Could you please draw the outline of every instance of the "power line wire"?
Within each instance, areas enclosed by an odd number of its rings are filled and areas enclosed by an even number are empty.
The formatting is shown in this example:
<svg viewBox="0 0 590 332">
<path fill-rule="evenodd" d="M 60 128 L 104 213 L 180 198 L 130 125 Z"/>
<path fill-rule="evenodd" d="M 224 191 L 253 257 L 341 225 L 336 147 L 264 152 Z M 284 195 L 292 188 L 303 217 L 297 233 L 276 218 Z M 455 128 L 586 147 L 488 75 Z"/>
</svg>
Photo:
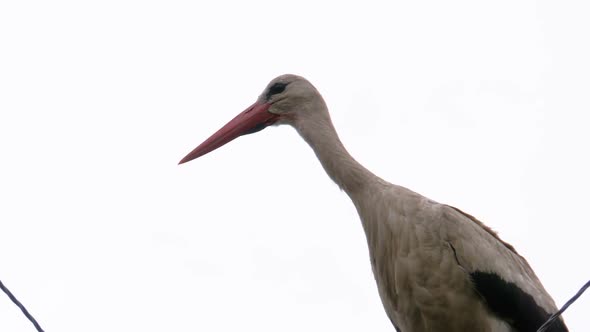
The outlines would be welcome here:
<svg viewBox="0 0 590 332">
<path fill-rule="evenodd" d="M 23 313 L 31 322 L 34 325 L 38 332 L 44 332 L 44 331 L 40 326 L 36 320 L 28 311 L 24 306 L 6 287 L 2 282 L 0 279 L 0 287 L 12 301 L 12 302 L 20 308 Z"/>
<path fill-rule="evenodd" d="M 561 309 L 552 315 L 537 331 L 538 332 L 545 332 L 566 309 L 573 303 L 583 294 L 586 289 L 590 287 L 590 279 L 574 296 L 563 305 Z"/>
<path fill-rule="evenodd" d="M 545 332 L 565 310 L 579 298 L 590 286 L 590 279 L 575 295 L 562 306 L 562 308 L 552 315 L 536 332 Z M 44 331 L 36 320 L 28 311 L 24 306 L 0 280 L 0 288 L 11 300 L 16 306 L 20 308 L 23 313 L 35 327 L 38 332 L 44 332 Z"/>
</svg>

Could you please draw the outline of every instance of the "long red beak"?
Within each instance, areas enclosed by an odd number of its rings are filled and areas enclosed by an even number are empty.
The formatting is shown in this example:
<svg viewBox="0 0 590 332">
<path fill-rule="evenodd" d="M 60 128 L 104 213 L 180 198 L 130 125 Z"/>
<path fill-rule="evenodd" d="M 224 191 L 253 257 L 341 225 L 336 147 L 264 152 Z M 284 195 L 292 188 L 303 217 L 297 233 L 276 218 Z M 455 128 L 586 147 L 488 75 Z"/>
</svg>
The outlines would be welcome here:
<svg viewBox="0 0 590 332">
<path fill-rule="evenodd" d="M 244 111 L 239 114 L 214 134 L 187 155 L 178 163 L 181 164 L 190 161 L 206 154 L 220 147 L 238 137 L 242 135 L 253 133 L 259 131 L 272 124 L 277 120 L 279 116 L 268 111 L 271 105 L 267 103 L 260 103 L 256 102 Z"/>
</svg>

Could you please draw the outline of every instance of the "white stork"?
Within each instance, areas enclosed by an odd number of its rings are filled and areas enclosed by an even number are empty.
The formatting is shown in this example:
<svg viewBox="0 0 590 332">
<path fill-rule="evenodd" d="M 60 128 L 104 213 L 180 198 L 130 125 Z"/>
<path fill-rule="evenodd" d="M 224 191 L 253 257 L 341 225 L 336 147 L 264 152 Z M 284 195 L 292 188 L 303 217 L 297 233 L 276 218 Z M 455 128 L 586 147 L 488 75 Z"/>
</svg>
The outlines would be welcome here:
<svg viewBox="0 0 590 332">
<path fill-rule="evenodd" d="M 509 332 L 534 332 L 558 309 L 525 259 L 509 244 L 501 240 L 496 233 L 472 216 L 454 207 L 436 202 L 406 188 L 386 182 L 358 163 L 346 150 L 334 129 L 325 101 L 313 85 L 302 77 L 286 74 L 271 81 L 255 103 L 237 116 L 181 160 L 181 164 L 199 157 L 242 135 L 257 132 L 270 125 L 287 124 L 293 126 L 311 147 L 327 173 L 338 186 L 347 193 L 358 211 L 367 239 L 372 267 L 384 308 L 396 330 L 406 332 L 432 331 Z M 568 331 L 561 317 L 548 331 L 559 332 Z"/>
</svg>

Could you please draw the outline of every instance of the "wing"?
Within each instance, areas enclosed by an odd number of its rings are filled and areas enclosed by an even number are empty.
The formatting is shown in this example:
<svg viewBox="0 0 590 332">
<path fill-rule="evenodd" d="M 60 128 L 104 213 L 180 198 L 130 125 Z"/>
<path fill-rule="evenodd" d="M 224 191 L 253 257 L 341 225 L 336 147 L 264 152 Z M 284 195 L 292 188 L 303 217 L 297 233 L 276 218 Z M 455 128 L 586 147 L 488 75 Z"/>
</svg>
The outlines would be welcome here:
<svg viewBox="0 0 590 332">
<path fill-rule="evenodd" d="M 491 312 L 511 325 L 517 332 L 535 332 L 557 309 L 553 300 L 544 288 L 528 263 L 511 245 L 501 240 L 495 232 L 472 216 L 456 208 L 446 205 L 442 205 L 442 219 L 445 225 L 442 229 L 454 252 L 457 263 L 469 274 L 475 290 L 481 297 Z M 558 332 L 564 332 L 569 331 L 561 318 L 547 331 Z"/>
</svg>

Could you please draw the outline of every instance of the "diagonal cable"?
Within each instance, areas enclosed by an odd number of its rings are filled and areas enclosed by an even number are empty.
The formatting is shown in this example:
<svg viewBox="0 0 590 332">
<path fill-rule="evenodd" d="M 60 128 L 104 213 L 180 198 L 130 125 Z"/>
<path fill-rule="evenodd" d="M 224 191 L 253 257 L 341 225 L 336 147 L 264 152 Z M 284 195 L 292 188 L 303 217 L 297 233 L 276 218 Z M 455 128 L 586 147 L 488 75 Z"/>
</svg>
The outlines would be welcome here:
<svg viewBox="0 0 590 332">
<path fill-rule="evenodd" d="M 573 303 L 583 294 L 586 289 L 590 287 L 590 279 L 575 295 L 562 306 L 562 308 L 551 316 L 549 318 L 537 331 L 538 332 L 545 332 L 562 313 Z"/>
<path fill-rule="evenodd" d="M 43 330 L 35 319 L 28 311 L 20 301 L 18 301 L 18 300 L 2 282 L 0 279 L 0 287 L 12 301 L 15 305 L 19 307 L 23 313 L 31 322 L 34 325 L 38 332 L 44 332 Z"/>
</svg>

